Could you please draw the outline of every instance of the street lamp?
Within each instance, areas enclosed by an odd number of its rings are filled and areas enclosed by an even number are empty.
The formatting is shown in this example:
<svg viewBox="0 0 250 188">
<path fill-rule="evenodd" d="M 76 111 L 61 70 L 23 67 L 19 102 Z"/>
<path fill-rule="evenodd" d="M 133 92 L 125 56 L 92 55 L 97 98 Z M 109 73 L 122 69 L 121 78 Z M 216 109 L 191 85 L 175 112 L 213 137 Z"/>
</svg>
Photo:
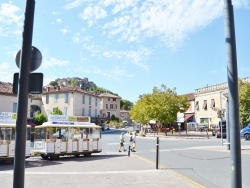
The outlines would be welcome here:
<svg viewBox="0 0 250 188">
<path fill-rule="evenodd" d="M 223 95 L 226 99 L 226 130 L 227 144 L 226 142 L 227 146 L 227 149 L 230 150 L 230 131 L 229 116 L 229 112 L 228 97 L 228 90 L 225 90 L 223 93 Z"/>
</svg>

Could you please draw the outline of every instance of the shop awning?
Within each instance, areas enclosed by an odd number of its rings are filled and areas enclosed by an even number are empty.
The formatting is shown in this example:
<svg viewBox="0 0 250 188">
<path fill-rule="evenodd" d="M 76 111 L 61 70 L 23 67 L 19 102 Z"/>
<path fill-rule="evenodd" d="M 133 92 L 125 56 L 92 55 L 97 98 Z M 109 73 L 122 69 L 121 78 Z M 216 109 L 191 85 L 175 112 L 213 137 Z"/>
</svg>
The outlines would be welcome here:
<svg viewBox="0 0 250 188">
<path fill-rule="evenodd" d="M 185 114 L 185 116 L 184 120 L 186 121 L 190 118 L 194 116 L 194 114 L 192 113 L 190 114 Z"/>
</svg>

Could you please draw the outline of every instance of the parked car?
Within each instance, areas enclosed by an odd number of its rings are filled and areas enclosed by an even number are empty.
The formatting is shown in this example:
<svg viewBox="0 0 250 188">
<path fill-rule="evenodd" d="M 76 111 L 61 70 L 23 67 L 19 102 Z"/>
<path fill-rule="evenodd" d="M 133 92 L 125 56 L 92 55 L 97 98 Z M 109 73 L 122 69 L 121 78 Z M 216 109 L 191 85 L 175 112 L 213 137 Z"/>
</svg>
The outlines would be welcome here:
<svg viewBox="0 0 250 188">
<path fill-rule="evenodd" d="M 222 121 L 222 123 L 220 120 L 219 124 L 215 125 L 212 129 L 212 136 L 216 136 L 216 138 L 221 138 L 221 124 L 222 126 L 222 134 L 223 138 L 226 138 L 226 121 Z"/>
<path fill-rule="evenodd" d="M 245 140 L 250 140 L 250 124 L 248 124 L 245 128 L 241 129 L 240 134 L 240 136 L 245 138 Z"/>
</svg>

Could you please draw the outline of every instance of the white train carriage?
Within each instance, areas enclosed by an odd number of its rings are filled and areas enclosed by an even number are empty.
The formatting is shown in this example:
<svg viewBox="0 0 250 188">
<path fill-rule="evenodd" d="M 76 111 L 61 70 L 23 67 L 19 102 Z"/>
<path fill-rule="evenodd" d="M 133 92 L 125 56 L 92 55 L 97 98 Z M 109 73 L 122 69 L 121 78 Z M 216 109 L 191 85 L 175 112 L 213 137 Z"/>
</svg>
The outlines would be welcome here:
<svg viewBox="0 0 250 188">
<path fill-rule="evenodd" d="M 53 158 L 59 158 L 59 156 L 70 155 L 80 156 L 79 155 L 89 156 L 93 153 L 98 153 L 102 151 L 101 138 L 102 140 L 101 130 L 101 126 L 98 126 L 93 123 L 85 122 L 79 122 L 63 121 L 61 122 L 47 122 L 40 126 L 35 126 L 34 150 L 34 154 L 39 154 L 43 159 L 47 159 L 48 157 Z"/>
<path fill-rule="evenodd" d="M 0 160 L 3 160 L 14 159 L 15 153 L 15 140 L 16 124 L 10 123 L 0 123 Z M 26 145 L 25 154 L 26 158 L 30 157 L 30 138 L 31 128 L 28 124 L 27 127 Z"/>
</svg>

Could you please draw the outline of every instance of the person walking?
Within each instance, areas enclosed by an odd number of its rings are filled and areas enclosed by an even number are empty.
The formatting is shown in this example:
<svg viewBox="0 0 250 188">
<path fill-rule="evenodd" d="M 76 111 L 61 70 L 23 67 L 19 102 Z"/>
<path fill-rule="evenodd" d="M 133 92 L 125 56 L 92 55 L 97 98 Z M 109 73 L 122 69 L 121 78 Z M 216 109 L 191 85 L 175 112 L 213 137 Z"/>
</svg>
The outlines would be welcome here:
<svg viewBox="0 0 250 188">
<path fill-rule="evenodd" d="M 121 152 L 122 147 L 124 152 L 126 151 L 124 147 L 124 141 L 125 143 L 124 136 L 124 132 L 122 132 L 119 139 L 120 141 L 120 143 L 119 152 Z"/>
<path fill-rule="evenodd" d="M 136 135 L 137 137 L 136 131 L 134 131 L 132 137 L 132 147 L 131 152 L 137 152 L 135 151 L 136 145 Z"/>
</svg>

